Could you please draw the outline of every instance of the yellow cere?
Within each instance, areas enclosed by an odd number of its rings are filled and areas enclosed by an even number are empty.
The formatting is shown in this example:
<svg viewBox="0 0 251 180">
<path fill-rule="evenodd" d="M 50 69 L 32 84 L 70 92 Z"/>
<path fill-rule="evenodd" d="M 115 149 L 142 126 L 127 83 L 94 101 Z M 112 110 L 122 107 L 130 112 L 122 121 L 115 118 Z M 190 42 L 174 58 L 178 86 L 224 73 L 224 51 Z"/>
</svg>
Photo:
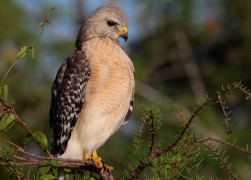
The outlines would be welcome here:
<svg viewBox="0 0 251 180">
<path fill-rule="evenodd" d="M 127 32 L 127 27 L 124 26 L 122 29 L 123 32 Z"/>
</svg>

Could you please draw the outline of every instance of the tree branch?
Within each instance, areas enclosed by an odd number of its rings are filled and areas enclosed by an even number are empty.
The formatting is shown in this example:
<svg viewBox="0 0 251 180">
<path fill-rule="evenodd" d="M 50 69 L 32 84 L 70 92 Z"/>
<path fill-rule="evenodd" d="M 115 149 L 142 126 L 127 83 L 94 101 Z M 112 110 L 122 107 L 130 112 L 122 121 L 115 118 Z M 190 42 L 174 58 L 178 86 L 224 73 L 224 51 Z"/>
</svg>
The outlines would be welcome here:
<svg viewBox="0 0 251 180">
<path fill-rule="evenodd" d="M 229 93 L 234 89 L 238 89 L 243 93 L 244 93 L 247 99 L 250 98 L 250 93 L 246 88 L 245 89 L 241 83 L 234 82 L 225 89 L 223 89 L 217 93 L 218 94 L 211 98 L 209 98 L 202 104 L 198 107 L 190 117 L 188 121 L 185 125 L 180 134 L 172 144 L 163 149 L 155 149 L 151 154 L 151 156 L 146 157 L 143 159 L 139 161 L 139 165 L 128 175 L 127 179 L 131 180 L 132 179 L 137 179 L 140 174 L 142 174 L 143 170 L 147 167 L 151 165 L 151 163 L 149 157 L 152 159 L 163 155 L 176 148 L 177 146 L 183 138 L 194 120 L 202 110 L 210 104 L 219 102 L 219 96 L 221 97 Z M 230 143 L 215 139 L 206 137 L 208 138 L 204 139 L 201 139 L 201 141 L 205 140 L 209 140 L 218 142 L 235 148 L 247 154 L 251 153 L 250 152 L 240 147 L 234 145 Z"/>
<path fill-rule="evenodd" d="M 25 151 L 24 149 L 17 145 L 11 142 L 6 140 L 1 140 L 4 142 L 8 144 L 13 147 L 14 147 L 16 153 L 20 153 L 24 155 L 28 156 L 28 158 L 23 158 L 22 156 L 18 155 L 12 156 L 15 158 L 13 159 L 8 161 L 4 161 L 0 159 L 0 165 L 2 166 L 6 166 L 10 165 L 15 166 L 27 165 L 28 166 L 39 166 L 42 161 L 46 160 L 51 161 L 55 161 L 59 162 L 58 168 L 60 167 L 69 168 L 73 170 L 82 171 L 82 172 L 87 171 L 95 172 L 99 175 L 101 179 L 108 180 L 112 179 L 111 172 L 109 169 L 107 169 L 105 165 L 101 168 L 100 169 L 100 165 L 96 164 L 93 160 L 84 160 L 86 161 L 67 159 L 59 158 L 55 157 L 41 156 Z M 14 161 L 14 159 L 18 160 L 19 161 Z M 0 149 L 0 152 L 4 150 Z"/>
</svg>

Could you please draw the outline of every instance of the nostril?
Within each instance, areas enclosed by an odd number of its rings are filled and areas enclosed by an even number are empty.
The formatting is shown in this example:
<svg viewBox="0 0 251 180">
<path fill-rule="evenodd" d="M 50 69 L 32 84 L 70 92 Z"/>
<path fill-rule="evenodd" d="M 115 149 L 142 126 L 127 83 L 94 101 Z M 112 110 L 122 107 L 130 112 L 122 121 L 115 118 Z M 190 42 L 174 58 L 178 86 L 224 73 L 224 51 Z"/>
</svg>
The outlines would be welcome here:
<svg viewBox="0 0 251 180">
<path fill-rule="evenodd" d="M 123 32 L 127 32 L 127 28 L 125 27 L 123 27 L 122 30 Z"/>
</svg>

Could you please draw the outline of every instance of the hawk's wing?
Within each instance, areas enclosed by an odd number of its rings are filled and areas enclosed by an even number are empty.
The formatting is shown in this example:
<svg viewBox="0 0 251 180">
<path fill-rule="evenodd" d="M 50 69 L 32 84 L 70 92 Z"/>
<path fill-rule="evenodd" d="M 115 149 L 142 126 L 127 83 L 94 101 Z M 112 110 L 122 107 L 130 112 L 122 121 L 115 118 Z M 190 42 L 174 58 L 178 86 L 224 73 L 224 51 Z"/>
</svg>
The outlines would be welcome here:
<svg viewBox="0 0 251 180">
<path fill-rule="evenodd" d="M 86 86 L 89 79 L 90 73 L 89 61 L 86 58 L 85 53 L 81 50 L 77 50 L 74 54 L 69 57 L 66 61 L 60 68 L 57 74 L 53 84 L 52 91 L 51 105 L 50 110 L 50 118 L 49 122 L 51 127 L 53 131 L 52 146 L 52 154 L 59 155 L 63 154 L 65 150 L 72 131 L 75 125 L 83 104 L 84 100 L 84 90 Z"/>
<path fill-rule="evenodd" d="M 131 115 L 133 110 L 134 100 L 134 94 L 135 88 L 133 88 L 133 92 L 132 93 L 130 102 L 128 110 L 124 120 L 123 124 L 126 124 L 128 121 Z"/>
</svg>

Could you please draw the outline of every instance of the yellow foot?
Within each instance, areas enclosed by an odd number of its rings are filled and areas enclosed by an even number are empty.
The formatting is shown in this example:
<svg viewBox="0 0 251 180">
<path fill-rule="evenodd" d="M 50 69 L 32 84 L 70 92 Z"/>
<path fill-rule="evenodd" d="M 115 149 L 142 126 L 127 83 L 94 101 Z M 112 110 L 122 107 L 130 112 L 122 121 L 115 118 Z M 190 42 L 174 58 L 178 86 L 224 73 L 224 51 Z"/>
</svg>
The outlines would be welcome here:
<svg viewBox="0 0 251 180">
<path fill-rule="evenodd" d="M 85 151 L 84 155 L 84 159 L 87 160 L 92 160 L 96 166 L 97 165 L 99 168 L 103 168 L 104 166 L 104 162 L 103 164 L 102 159 L 100 156 L 99 158 L 96 151 L 93 151 L 92 158 L 87 151 L 86 153 Z"/>
<path fill-rule="evenodd" d="M 113 168 L 112 166 L 109 166 L 105 164 L 102 162 L 102 158 L 100 157 L 98 157 L 96 150 L 94 152 L 93 150 L 92 157 L 90 156 L 88 152 L 85 152 L 84 155 L 84 159 L 87 160 L 89 159 L 93 161 L 95 165 L 96 165 L 100 168 L 104 168 L 110 172 L 114 169 Z"/>
</svg>

